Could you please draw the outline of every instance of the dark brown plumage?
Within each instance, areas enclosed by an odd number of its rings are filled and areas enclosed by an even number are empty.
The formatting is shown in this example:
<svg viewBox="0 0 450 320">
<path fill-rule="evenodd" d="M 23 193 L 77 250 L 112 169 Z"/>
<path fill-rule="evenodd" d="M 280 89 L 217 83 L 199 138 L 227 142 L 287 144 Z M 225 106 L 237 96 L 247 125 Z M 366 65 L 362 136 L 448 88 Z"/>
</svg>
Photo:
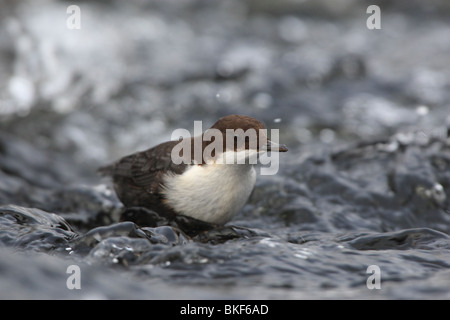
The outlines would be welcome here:
<svg viewBox="0 0 450 320">
<path fill-rule="evenodd" d="M 171 150 L 179 141 L 168 141 L 145 151 L 135 153 L 124 157 L 112 164 L 99 169 L 99 173 L 105 176 L 111 176 L 115 192 L 123 204 L 127 207 L 146 207 L 171 218 L 175 213 L 163 203 L 163 197 L 161 193 L 163 185 L 161 184 L 163 175 L 170 172 L 174 174 L 181 174 L 184 170 L 187 164 L 183 164 L 175 165 L 171 160 Z"/>
</svg>

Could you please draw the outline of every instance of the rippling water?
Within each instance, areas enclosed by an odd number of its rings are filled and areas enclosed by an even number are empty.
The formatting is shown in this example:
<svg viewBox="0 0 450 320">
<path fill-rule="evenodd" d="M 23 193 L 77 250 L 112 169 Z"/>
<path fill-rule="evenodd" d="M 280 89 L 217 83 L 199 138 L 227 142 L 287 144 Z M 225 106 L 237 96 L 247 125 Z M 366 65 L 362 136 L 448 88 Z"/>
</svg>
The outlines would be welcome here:
<svg viewBox="0 0 450 320">
<path fill-rule="evenodd" d="M 276 299 L 337 298 L 360 299 L 450 299 L 450 230 L 449 53 L 448 38 L 450 8 L 445 1 L 415 2 L 412 6 L 393 1 L 381 3 L 382 30 L 366 29 L 366 5 L 342 0 L 330 4 L 326 1 L 145 1 L 81 2 L 81 30 L 68 30 L 66 9 L 71 3 L 63 1 L 0 1 L 0 298 L 39 298 Z M 126 154 L 152 146 L 170 138 L 172 130 L 182 127 L 192 131 L 194 120 L 205 120 L 205 128 L 219 117 L 233 112 L 251 115 L 263 120 L 269 128 L 280 128 L 280 142 L 288 144 L 289 152 L 280 156 L 280 170 L 275 176 L 260 176 L 248 203 L 228 226 L 190 237 L 173 227 L 161 226 L 152 228 L 118 220 L 123 208 L 108 184 L 96 175 L 96 168 Z M 81 290 L 69 290 L 66 284 L 70 264 L 80 266 Z M 378 282 L 381 289 L 369 289 Z"/>
</svg>

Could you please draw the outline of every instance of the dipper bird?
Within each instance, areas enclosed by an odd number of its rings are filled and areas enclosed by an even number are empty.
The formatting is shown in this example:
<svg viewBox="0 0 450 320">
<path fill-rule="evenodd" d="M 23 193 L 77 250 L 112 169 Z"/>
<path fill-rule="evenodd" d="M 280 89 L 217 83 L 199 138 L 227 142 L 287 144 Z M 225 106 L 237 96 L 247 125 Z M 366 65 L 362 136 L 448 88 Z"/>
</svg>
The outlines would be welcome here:
<svg viewBox="0 0 450 320">
<path fill-rule="evenodd" d="M 287 147 L 268 140 L 263 123 L 254 118 L 242 115 L 230 115 L 219 119 L 214 125 L 199 136 L 161 143 L 153 148 L 126 156 L 108 166 L 98 169 L 101 174 L 111 176 L 115 192 L 125 207 L 144 207 L 170 219 L 185 216 L 213 225 L 222 225 L 231 220 L 246 203 L 255 185 L 256 173 L 254 168 L 255 160 L 261 154 L 269 151 L 286 152 Z"/>
</svg>

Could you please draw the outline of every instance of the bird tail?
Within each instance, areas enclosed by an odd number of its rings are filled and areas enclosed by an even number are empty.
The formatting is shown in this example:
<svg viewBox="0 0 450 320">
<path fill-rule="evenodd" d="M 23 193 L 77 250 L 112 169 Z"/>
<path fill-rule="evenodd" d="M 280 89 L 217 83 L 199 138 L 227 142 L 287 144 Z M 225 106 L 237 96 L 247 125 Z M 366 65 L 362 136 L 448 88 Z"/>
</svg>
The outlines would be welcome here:
<svg viewBox="0 0 450 320">
<path fill-rule="evenodd" d="M 97 169 L 97 173 L 101 176 L 111 176 L 113 173 L 114 169 L 114 165 L 112 164 L 110 165 L 100 167 Z"/>
</svg>

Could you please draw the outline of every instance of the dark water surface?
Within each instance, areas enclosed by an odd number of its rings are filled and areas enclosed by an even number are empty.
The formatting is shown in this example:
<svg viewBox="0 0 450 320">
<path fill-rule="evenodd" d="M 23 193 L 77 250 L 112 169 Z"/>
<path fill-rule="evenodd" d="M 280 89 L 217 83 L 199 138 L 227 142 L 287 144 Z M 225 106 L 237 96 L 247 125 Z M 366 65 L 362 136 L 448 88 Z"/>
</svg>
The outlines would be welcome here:
<svg viewBox="0 0 450 320">
<path fill-rule="evenodd" d="M 81 30 L 71 30 L 66 27 L 68 1 L 0 1 L 0 298 L 62 299 L 73 298 L 96 299 L 123 298 L 168 299 L 450 299 L 450 7 L 446 1 L 385 1 L 378 3 L 381 9 L 381 30 L 369 30 L 366 26 L 368 2 L 341 1 L 142 1 L 76 2 L 81 10 Z M 174 128 L 193 130 L 193 120 L 203 120 L 206 129 L 219 117 L 233 113 L 248 114 L 264 121 L 268 128 L 280 129 L 280 141 L 289 146 L 289 152 L 280 155 L 278 174 L 259 177 L 250 200 L 237 217 L 225 227 L 192 238 L 169 226 L 150 228 L 118 220 L 123 208 L 106 181 L 97 176 L 96 168 L 128 154 L 170 139 Z M 70 264 L 81 269 L 81 290 L 68 290 L 66 283 Z M 373 274 L 369 266 L 379 269 L 380 289 L 369 289 Z"/>
</svg>

